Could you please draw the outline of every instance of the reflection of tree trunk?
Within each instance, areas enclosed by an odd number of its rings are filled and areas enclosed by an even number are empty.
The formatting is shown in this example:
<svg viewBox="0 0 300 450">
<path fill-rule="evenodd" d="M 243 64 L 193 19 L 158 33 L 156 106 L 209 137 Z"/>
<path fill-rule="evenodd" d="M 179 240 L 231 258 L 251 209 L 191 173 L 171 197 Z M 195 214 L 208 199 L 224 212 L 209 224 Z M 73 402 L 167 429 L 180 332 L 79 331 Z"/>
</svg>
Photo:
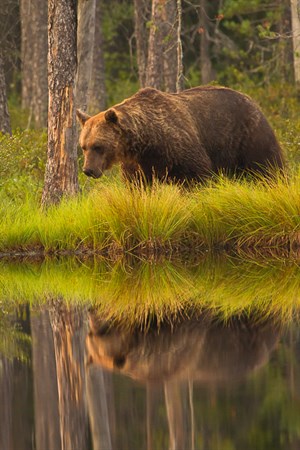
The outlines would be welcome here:
<svg viewBox="0 0 300 450">
<path fill-rule="evenodd" d="M 55 303 L 53 308 L 50 312 L 50 320 L 53 332 L 57 375 L 58 397 L 60 428 L 62 450 L 81 450 L 87 447 L 87 415 L 85 395 L 84 351 L 84 344 L 85 326 L 83 313 L 74 308 L 68 310 L 61 304 Z"/>
<path fill-rule="evenodd" d="M 87 111 L 89 87 L 91 80 L 93 57 L 93 46 L 95 31 L 95 22 L 96 0 L 78 0 L 78 18 L 77 41 L 77 58 L 78 66 L 76 80 L 76 106 L 84 111 Z"/>
<path fill-rule="evenodd" d="M 92 71 L 90 87 L 89 94 L 89 103 L 88 108 L 90 113 L 93 114 L 105 110 L 106 106 L 106 98 L 105 75 L 104 55 L 103 28 L 103 0 L 97 0 L 96 3 L 95 30 L 93 41 L 93 54 Z"/>
<path fill-rule="evenodd" d="M 151 384 L 147 384 L 146 389 L 146 415 L 147 425 L 147 450 L 155 450 L 153 443 L 154 425 L 155 416 L 157 412 L 157 388 L 154 388 Z"/>
<path fill-rule="evenodd" d="M 165 399 L 169 429 L 170 441 L 169 450 L 180 450 L 190 448 L 188 436 L 188 420 L 187 405 L 188 391 L 186 385 L 175 381 L 167 381 L 164 385 Z"/>
<path fill-rule="evenodd" d="M 0 357 L 0 426 L 1 430 L 0 437 L 0 450 L 9 450 L 11 447 L 12 416 L 12 362 L 7 360 L 5 357 Z"/>
<path fill-rule="evenodd" d="M 43 310 L 38 317 L 31 315 L 32 349 L 32 355 L 34 378 L 34 399 L 35 421 L 35 441 L 37 450 L 54 449 L 61 449 L 58 409 L 58 395 L 53 336 L 49 318 L 49 314 L 47 310 Z"/>
<path fill-rule="evenodd" d="M 87 374 L 87 397 L 91 431 L 94 450 L 110 450 L 114 447 L 112 437 L 113 439 L 112 432 L 115 426 L 111 426 L 111 419 L 108 406 L 112 407 L 113 403 L 108 401 L 107 395 L 110 389 L 107 383 L 106 375 L 101 367 L 89 366 Z"/>
</svg>

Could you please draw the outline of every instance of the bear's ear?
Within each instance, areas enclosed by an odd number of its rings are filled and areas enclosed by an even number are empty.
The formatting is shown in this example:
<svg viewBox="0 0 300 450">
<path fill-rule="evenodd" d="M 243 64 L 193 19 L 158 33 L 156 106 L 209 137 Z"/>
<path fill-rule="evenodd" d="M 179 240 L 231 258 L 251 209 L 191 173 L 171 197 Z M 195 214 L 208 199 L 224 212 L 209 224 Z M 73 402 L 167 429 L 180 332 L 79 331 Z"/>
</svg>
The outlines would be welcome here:
<svg viewBox="0 0 300 450">
<path fill-rule="evenodd" d="M 112 108 L 109 108 L 105 113 L 105 119 L 107 122 L 114 123 L 118 123 L 119 119 L 116 110 Z"/>
<path fill-rule="evenodd" d="M 82 127 L 83 127 L 85 123 L 91 116 L 90 116 L 82 111 L 78 109 L 76 111 L 77 118 L 81 126 Z"/>
</svg>

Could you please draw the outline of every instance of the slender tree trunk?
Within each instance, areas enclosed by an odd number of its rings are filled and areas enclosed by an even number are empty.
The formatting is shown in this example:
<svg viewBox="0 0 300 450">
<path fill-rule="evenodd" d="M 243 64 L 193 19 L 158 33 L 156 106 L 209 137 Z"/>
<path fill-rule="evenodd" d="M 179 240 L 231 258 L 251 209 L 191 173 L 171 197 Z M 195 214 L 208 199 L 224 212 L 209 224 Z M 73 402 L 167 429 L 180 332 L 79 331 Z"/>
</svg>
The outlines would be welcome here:
<svg viewBox="0 0 300 450">
<path fill-rule="evenodd" d="M 176 88 L 176 92 L 179 92 L 184 89 L 184 84 L 183 63 L 183 58 L 182 43 L 181 39 L 182 21 L 182 4 L 181 0 L 176 0 L 177 10 L 177 43 L 176 47 L 177 55 L 177 71 Z"/>
<path fill-rule="evenodd" d="M 58 394 L 56 368 L 53 338 L 53 335 L 50 323 L 49 312 L 44 308 L 39 315 L 31 315 L 32 353 L 32 359 L 34 378 L 34 400 L 35 422 L 35 436 L 36 450 L 55 449 L 60 449 L 61 445 L 58 409 Z"/>
<path fill-rule="evenodd" d="M 78 19 L 77 42 L 77 56 L 78 66 L 76 80 L 76 103 L 77 107 L 86 112 L 89 101 L 88 96 L 92 72 L 94 39 L 95 33 L 95 22 L 96 0 L 78 0 Z"/>
<path fill-rule="evenodd" d="M 88 428 L 85 388 L 84 353 L 84 337 L 86 333 L 83 313 L 74 308 L 72 310 L 68 310 L 58 301 L 50 312 L 50 321 L 53 332 L 56 366 L 58 393 L 58 398 L 61 444 L 61 450 L 81 450 L 87 448 L 87 426 Z"/>
<path fill-rule="evenodd" d="M 79 192 L 77 158 L 77 138 L 75 116 L 75 107 L 74 90 L 76 70 L 76 45 L 77 39 L 76 0 L 48 0 L 48 77 L 49 95 L 48 118 L 48 149 L 44 189 L 42 199 L 43 207 L 59 202 L 63 195 L 74 195 Z"/>
<path fill-rule="evenodd" d="M 11 134 L 11 130 L 10 119 L 7 105 L 6 86 L 5 80 L 4 67 L 1 50 L 0 51 L 0 132 L 5 133 Z"/>
<path fill-rule="evenodd" d="M 31 20 L 31 32 L 33 35 L 32 47 L 33 46 L 33 56 L 32 61 L 30 61 L 32 73 L 32 111 L 35 124 L 38 127 L 47 127 L 48 95 L 47 68 L 47 52 L 48 48 L 47 41 L 47 0 L 31 0 L 32 9 Z"/>
<path fill-rule="evenodd" d="M 293 54 L 294 76 L 295 82 L 297 86 L 300 86 L 300 0 L 291 0 L 291 20 L 292 24 L 293 46 Z"/>
<path fill-rule="evenodd" d="M 92 73 L 89 94 L 89 103 L 88 108 L 90 113 L 93 114 L 105 110 L 106 106 L 107 96 L 106 94 L 105 79 L 104 50 L 103 45 L 104 43 L 102 25 L 103 27 L 103 0 L 96 0 L 95 32 L 94 34 L 93 51 Z"/>
<path fill-rule="evenodd" d="M 135 32 L 137 55 L 137 59 L 139 78 L 140 87 L 145 87 L 146 83 L 147 57 L 148 45 L 148 34 L 147 24 L 150 18 L 150 0 L 134 0 L 134 10 L 135 28 Z"/>
<path fill-rule="evenodd" d="M 201 80 L 202 84 L 206 84 L 213 80 L 213 74 L 211 61 L 210 56 L 209 47 L 209 43 L 208 18 L 207 13 L 208 9 L 207 0 L 200 0 L 201 13 L 200 24 L 200 48 Z"/>
<path fill-rule="evenodd" d="M 149 39 L 148 54 L 148 58 L 146 78 L 146 86 L 153 87 L 159 89 L 163 89 L 163 39 L 164 35 L 163 28 L 165 9 L 165 2 L 168 0 L 152 0 L 151 24 L 150 29 Z"/>
<path fill-rule="evenodd" d="M 168 0 L 165 5 L 164 39 L 163 37 L 164 47 L 163 51 L 164 53 L 163 57 L 164 69 L 164 84 L 166 92 L 176 92 L 177 78 L 177 70 L 178 66 L 177 61 L 177 29 L 176 25 L 177 21 L 177 13 L 176 0 Z"/>
<path fill-rule="evenodd" d="M 20 12 L 21 34 L 21 60 L 22 82 L 22 109 L 30 109 L 32 106 L 32 97 L 33 75 L 33 69 L 32 65 L 33 57 L 33 33 L 31 21 L 32 13 L 32 0 L 20 0 Z"/>
</svg>

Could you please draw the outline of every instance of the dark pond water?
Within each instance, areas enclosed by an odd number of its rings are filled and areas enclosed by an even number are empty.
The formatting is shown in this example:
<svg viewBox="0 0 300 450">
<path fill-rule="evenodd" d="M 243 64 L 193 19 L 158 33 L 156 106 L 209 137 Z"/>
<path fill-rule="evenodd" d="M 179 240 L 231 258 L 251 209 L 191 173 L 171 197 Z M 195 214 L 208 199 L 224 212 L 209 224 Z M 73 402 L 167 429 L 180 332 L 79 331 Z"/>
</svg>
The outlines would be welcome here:
<svg viewBox="0 0 300 450">
<path fill-rule="evenodd" d="M 123 263 L 112 265 L 106 263 L 63 261 L 46 262 L 42 265 L 5 263 L 0 266 L 0 450 L 281 450 L 300 449 L 300 331 L 298 317 L 300 285 L 300 270 L 297 262 L 275 260 L 262 262 L 220 258 L 213 260 L 205 259 L 192 265 L 167 263 L 131 264 L 125 267 Z"/>
<path fill-rule="evenodd" d="M 163 321 L 158 329 L 154 323 L 150 325 L 146 333 L 136 328 L 116 323 L 112 326 L 93 309 L 66 306 L 57 302 L 49 307 L 18 308 L 17 329 L 10 319 L 7 331 L 10 337 L 3 346 L 0 364 L 0 421 L 1 427 L 0 450 L 67 450 L 84 449 L 105 450 L 216 449 L 283 450 L 300 448 L 300 334 L 297 322 L 283 325 L 275 317 L 260 320 L 245 316 L 233 317 L 225 324 L 208 313 L 192 314 L 189 319 L 176 320 L 171 324 Z"/>
</svg>

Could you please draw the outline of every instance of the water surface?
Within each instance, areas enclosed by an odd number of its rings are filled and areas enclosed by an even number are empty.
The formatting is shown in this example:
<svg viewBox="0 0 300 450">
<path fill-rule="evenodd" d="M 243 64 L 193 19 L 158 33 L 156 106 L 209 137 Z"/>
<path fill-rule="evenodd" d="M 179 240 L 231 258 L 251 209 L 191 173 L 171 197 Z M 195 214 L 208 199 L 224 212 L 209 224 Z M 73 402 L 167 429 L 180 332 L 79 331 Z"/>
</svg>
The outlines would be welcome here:
<svg viewBox="0 0 300 450">
<path fill-rule="evenodd" d="M 1 418 L 0 449 L 21 450 L 87 449 L 102 450 L 219 449 L 292 450 L 300 447 L 300 340 L 298 312 L 300 271 L 295 261 L 247 261 L 234 258 L 205 258 L 190 265 L 183 262 L 120 262 L 116 264 L 93 261 L 78 262 L 62 260 L 44 263 L 3 264 L 0 277 L 0 412 Z"/>
</svg>

